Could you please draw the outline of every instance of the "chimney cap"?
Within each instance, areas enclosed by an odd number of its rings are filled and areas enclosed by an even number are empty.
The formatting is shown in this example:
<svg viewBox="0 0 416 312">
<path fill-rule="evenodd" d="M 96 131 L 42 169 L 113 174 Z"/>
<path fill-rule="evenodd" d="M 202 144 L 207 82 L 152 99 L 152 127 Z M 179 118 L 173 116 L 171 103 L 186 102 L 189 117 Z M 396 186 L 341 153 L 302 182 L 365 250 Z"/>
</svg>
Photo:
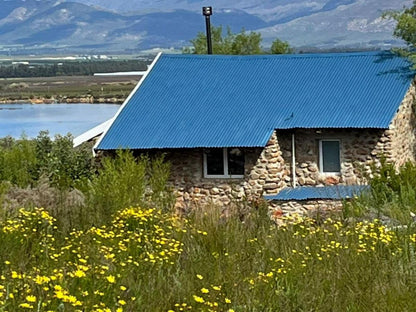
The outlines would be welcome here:
<svg viewBox="0 0 416 312">
<path fill-rule="evenodd" d="M 211 16 L 212 14 L 212 7 L 210 6 L 206 7 L 204 7 L 202 8 L 202 12 L 204 16 Z"/>
</svg>

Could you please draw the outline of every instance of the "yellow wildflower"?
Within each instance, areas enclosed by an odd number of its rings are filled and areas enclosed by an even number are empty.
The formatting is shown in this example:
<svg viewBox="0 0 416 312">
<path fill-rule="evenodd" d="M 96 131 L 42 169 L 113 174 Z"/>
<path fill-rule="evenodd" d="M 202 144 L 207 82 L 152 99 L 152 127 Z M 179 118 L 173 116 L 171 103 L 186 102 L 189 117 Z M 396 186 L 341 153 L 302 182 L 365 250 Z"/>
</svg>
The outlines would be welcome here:
<svg viewBox="0 0 416 312">
<path fill-rule="evenodd" d="M 30 295 L 28 296 L 26 296 L 26 300 L 29 302 L 36 302 L 36 296 Z"/>
<path fill-rule="evenodd" d="M 193 295 L 194 300 L 199 303 L 204 303 L 205 301 L 203 298 L 196 295 Z"/>
</svg>

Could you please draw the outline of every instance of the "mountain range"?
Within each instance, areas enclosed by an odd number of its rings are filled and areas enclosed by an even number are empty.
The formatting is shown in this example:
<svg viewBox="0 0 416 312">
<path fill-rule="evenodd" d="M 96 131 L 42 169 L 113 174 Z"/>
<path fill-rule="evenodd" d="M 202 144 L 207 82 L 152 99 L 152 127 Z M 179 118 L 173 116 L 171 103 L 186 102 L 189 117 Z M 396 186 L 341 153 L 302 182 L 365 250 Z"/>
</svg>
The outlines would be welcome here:
<svg viewBox="0 0 416 312">
<path fill-rule="evenodd" d="M 0 51 L 25 51 L 29 53 L 54 52 L 136 52 L 155 48 L 178 49 L 190 45 L 189 40 L 205 29 L 205 22 L 201 12 L 202 6 L 213 6 L 212 25 L 229 26 L 234 33 L 242 30 L 261 32 L 264 47 L 268 47 L 275 38 L 286 40 L 295 48 L 312 47 L 323 49 L 338 48 L 388 48 L 404 43 L 392 36 L 395 23 L 380 17 L 385 10 L 399 10 L 412 5 L 412 0 L 244 0 L 232 2 L 223 0 L 213 0 L 209 2 L 202 0 L 131 0 L 127 1 L 115 0 L 73 0 L 69 1 L 57 0 L 0 0 Z"/>
</svg>

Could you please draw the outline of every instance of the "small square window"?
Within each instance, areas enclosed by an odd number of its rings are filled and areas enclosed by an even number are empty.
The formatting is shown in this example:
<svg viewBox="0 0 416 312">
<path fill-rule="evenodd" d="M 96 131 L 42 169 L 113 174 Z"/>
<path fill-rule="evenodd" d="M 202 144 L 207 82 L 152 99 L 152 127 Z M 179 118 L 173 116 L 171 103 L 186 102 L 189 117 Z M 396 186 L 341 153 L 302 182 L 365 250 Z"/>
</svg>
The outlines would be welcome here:
<svg viewBox="0 0 416 312">
<path fill-rule="evenodd" d="M 340 140 L 319 140 L 320 163 L 320 168 L 321 172 L 326 173 L 338 173 L 341 171 L 340 154 Z"/>
<path fill-rule="evenodd" d="M 208 178 L 244 178 L 244 167 L 245 159 L 243 151 L 239 148 L 213 148 L 211 149 L 207 149 L 204 153 L 204 176 Z"/>
</svg>

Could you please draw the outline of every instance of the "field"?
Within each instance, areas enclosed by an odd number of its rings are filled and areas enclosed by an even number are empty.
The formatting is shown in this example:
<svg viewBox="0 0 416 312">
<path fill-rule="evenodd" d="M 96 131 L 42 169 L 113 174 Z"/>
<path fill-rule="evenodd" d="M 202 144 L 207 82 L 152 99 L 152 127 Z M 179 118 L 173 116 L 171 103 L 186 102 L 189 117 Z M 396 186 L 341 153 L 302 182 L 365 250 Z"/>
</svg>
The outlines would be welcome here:
<svg viewBox="0 0 416 312">
<path fill-rule="evenodd" d="M 324 217 L 288 216 L 284 226 L 278 226 L 271 221 L 265 203 L 241 201 L 227 208 L 213 205 L 196 208 L 186 214 L 181 214 L 173 208 L 175 196 L 169 182 L 169 165 L 162 157 L 151 159 L 145 156 L 136 158 L 128 151 L 119 151 L 112 157 L 104 157 L 99 164 L 92 159 L 89 146 L 73 149 L 71 137 L 56 137 L 54 141 L 42 132 L 35 140 L 16 140 L 5 138 L 0 140 L 0 284 L 0 311 L 167 311 L 226 311 L 231 312 L 262 311 L 413 311 L 416 304 L 416 228 L 410 213 L 416 206 L 416 166 L 409 163 L 397 172 L 392 165 L 384 164 L 371 182 L 373 192 L 346 204 L 343 211 Z"/>
<path fill-rule="evenodd" d="M 139 79 L 138 76 L 64 76 L 60 77 L 11 78 L 0 78 L 0 102 L 4 102 L 24 100 L 25 101 L 37 99 L 53 99 L 64 102 L 73 99 L 77 100 L 83 98 L 90 99 L 92 96 L 96 101 L 113 102 L 122 102 L 126 98 L 136 85 Z"/>
</svg>

